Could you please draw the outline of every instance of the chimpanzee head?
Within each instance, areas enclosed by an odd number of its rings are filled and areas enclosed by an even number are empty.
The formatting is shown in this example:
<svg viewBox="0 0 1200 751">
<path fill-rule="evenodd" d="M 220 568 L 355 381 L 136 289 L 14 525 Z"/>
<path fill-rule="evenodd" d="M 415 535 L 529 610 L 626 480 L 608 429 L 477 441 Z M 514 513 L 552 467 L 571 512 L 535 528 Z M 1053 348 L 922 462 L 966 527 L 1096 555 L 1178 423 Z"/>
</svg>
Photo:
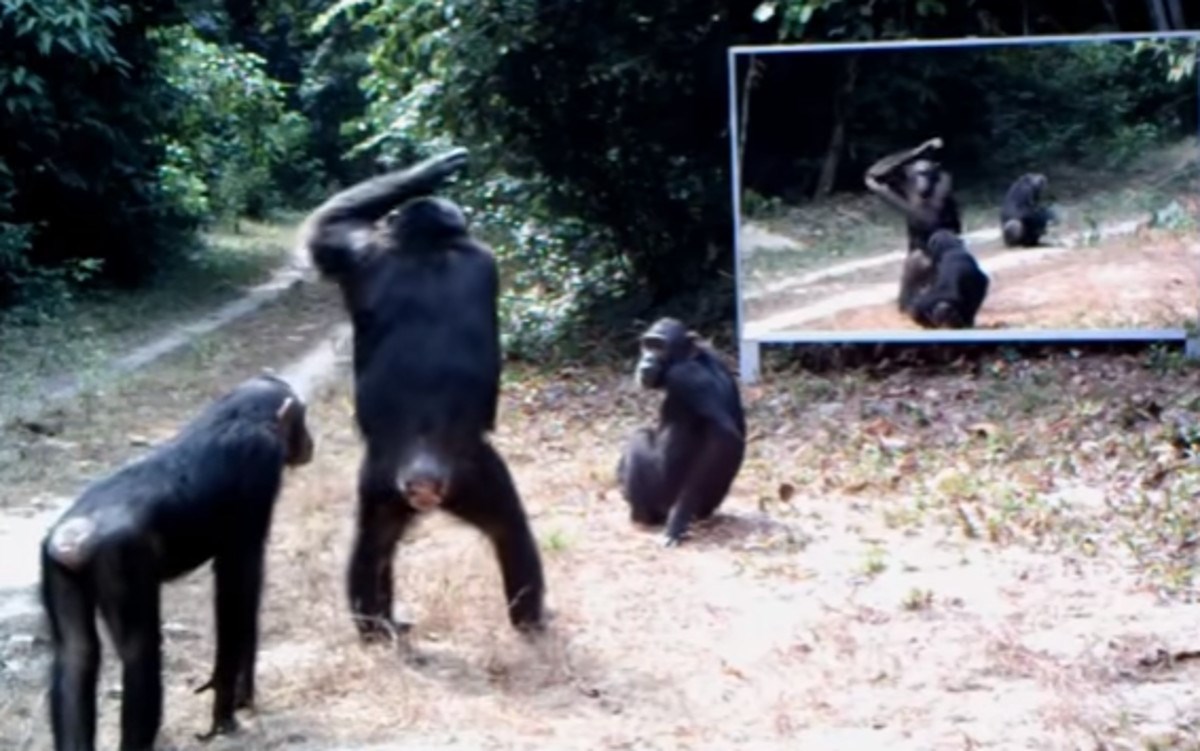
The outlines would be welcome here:
<svg viewBox="0 0 1200 751">
<path fill-rule="evenodd" d="M 934 198 L 935 194 L 943 196 L 949 193 L 951 185 L 951 176 L 943 170 L 938 162 L 927 159 L 918 159 L 909 164 L 905 169 L 906 181 L 906 193 L 910 198 L 917 197 L 924 199 Z"/>
<path fill-rule="evenodd" d="M 438 241 L 465 236 L 468 230 L 466 217 L 460 207 L 454 202 L 444 198 L 435 196 L 422 196 L 404 203 L 390 214 L 387 219 L 388 230 L 391 238 L 402 245 L 410 241 L 420 241 L 420 247 L 439 247 Z"/>
<path fill-rule="evenodd" d="M 649 389 L 658 389 L 664 386 L 667 371 L 676 363 L 692 358 L 699 352 L 699 335 L 688 330 L 682 322 L 673 318 L 660 318 L 641 337 L 641 354 L 635 370 L 635 380 L 643 387 Z"/>
<path fill-rule="evenodd" d="M 961 237 L 949 230 L 939 229 L 931 234 L 926 244 L 926 253 L 936 264 L 945 253 L 957 250 L 966 250 L 965 245 Z"/>
</svg>

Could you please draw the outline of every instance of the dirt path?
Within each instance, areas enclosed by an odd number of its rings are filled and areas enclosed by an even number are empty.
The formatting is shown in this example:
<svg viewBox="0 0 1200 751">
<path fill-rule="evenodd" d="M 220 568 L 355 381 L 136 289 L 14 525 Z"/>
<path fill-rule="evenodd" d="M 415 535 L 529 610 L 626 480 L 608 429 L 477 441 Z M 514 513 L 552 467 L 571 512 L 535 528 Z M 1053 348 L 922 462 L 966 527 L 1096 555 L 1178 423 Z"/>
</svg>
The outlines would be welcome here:
<svg viewBox="0 0 1200 751">
<path fill-rule="evenodd" d="M 1052 329 L 1153 327 L 1176 328 L 1196 319 L 1200 277 L 1195 271 L 1200 245 L 1184 234 L 1147 230 L 1134 221 L 1107 226 L 1086 245 L 1078 235 L 1058 239 L 1053 246 L 1027 250 L 1009 250 L 997 245 L 971 248 L 992 282 L 978 323 L 979 328 L 1019 328 Z M 751 339 L 784 331 L 809 330 L 878 330 L 917 329 L 916 325 L 895 310 L 895 281 L 902 265 L 902 258 L 891 259 L 891 254 L 847 264 L 809 276 L 808 284 L 782 289 L 774 297 L 747 301 L 746 336 Z"/>
<path fill-rule="evenodd" d="M 354 480 L 361 449 L 352 427 L 347 377 L 326 332 L 344 319 L 330 286 L 302 284 L 256 313 L 115 383 L 101 398 L 62 404 L 51 415 L 54 434 L 0 438 L 0 449 L 18 457 L 0 478 L 0 505 L 9 520 L 55 506 L 87 480 L 168 435 L 211 397 L 266 365 L 278 368 L 316 354 L 284 375 L 308 381 L 318 458 L 289 478 L 270 541 L 259 676 L 260 707 L 239 736 L 206 746 L 211 749 L 729 749 L 1094 749 L 1195 748 L 1200 665 L 1167 659 L 1197 648 L 1200 608 L 1163 599 L 1147 575 L 1146 551 L 1161 548 L 1186 572 L 1188 551 L 1164 530 L 1189 527 L 1177 515 L 1136 528 L 1111 528 L 1117 509 L 1155 507 L 1161 494 L 1182 500 L 1200 485 L 1195 465 L 1154 466 L 1164 456 L 1157 423 L 1139 415 L 1177 412 L 1194 373 L 1153 377 L 1132 361 L 993 366 L 990 374 L 866 380 L 780 377 L 767 387 L 745 389 L 753 436 L 746 465 L 722 514 L 679 550 L 658 549 L 654 536 L 630 529 L 611 477 L 622 439 L 654 411 L 654 397 L 632 391 L 624 374 L 508 368 L 497 440 L 525 497 L 546 563 L 554 628 L 540 643 L 524 643 L 507 629 L 496 566 L 478 534 L 440 517 L 421 525 L 399 555 L 397 591 L 418 620 L 411 652 L 360 647 L 345 612 L 343 578 L 352 525 Z M 167 588 L 165 750 L 202 748 L 192 737 L 206 726 L 209 700 L 191 693 L 208 675 L 212 650 L 209 573 L 205 570 Z M 44 633 L 35 609 L 0 620 L 0 748 L 46 750 Z M 100 701 L 103 747 L 113 747 L 120 674 L 107 658 Z M 26 555 L 11 561 L 9 540 L 0 540 L 0 571 L 31 570 Z M 339 368 L 327 388 L 310 388 L 330 364 Z M 19 534 L 25 548 L 42 520 Z"/>
<path fill-rule="evenodd" d="M 264 306 L 274 302 L 304 280 L 315 281 L 315 275 L 308 260 L 294 248 L 286 261 L 264 282 L 248 289 L 238 297 L 194 319 L 173 327 L 150 340 L 113 359 L 100 368 L 103 382 L 135 372 L 156 361 L 187 346 L 198 339 L 257 312 Z M 77 375 L 64 373 L 44 379 L 34 391 L 40 398 L 26 399 L 8 418 L 31 419 L 55 403 L 76 398 L 84 388 L 84 383 Z M 17 421 L 6 419 L 0 426 L 0 434 Z"/>
</svg>

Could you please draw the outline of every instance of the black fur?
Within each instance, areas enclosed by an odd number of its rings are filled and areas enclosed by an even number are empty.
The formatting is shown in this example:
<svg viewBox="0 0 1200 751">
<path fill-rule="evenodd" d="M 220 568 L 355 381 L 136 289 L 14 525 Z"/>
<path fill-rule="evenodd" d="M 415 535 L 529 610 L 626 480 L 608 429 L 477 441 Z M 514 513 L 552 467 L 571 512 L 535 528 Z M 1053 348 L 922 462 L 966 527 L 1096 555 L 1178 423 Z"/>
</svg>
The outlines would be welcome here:
<svg viewBox="0 0 1200 751">
<path fill-rule="evenodd" d="M 1047 186 L 1047 180 L 1044 175 L 1037 173 L 1027 173 L 1018 178 L 1009 189 L 1003 202 L 1000 217 L 1003 240 L 1007 247 L 1033 247 L 1038 245 L 1049 223 L 1053 218 L 1053 212 L 1049 207 L 1042 204 L 1042 198 Z"/>
<path fill-rule="evenodd" d="M 486 438 L 495 425 L 502 364 L 497 313 L 498 272 L 492 251 L 469 234 L 463 213 L 453 202 L 428 195 L 466 164 L 466 150 L 458 149 L 402 170 L 370 179 L 333 196 L 307 219 L 301 238 L 321 273 L 339 283 L 353 324 L 356 420 L 368 448 L 359 473 L 357 534 L 348 573 L 349 603 L 362 637 L 388 636 L 409 626 L 393 620 L 393 559 L 399 541 L 419 512 L 439 507 L 474 525 L 490 538 L 499 561 L 511 623 L 521 629 L 541 627 L 543 616 L 544 580 L 539 554 L 516 488 L 505 463 Z"/>
<path fill-rule="evenodd" d="M 937 162 L 924 158 L 924 154 L 942 147 L 941 139 L 932 139 L 916 148 L 895 153 L 881 159 L 869 168 L 865 177 L 865 183 L 868 188 L 905 216 L 909 251 L 926 250 L 929 236 L 938 229 L 947 229 L 959 235 L 962 231 L 960 209 L 952 191 L 953 183 L 951 174 Z"/>
<path fill-rule="evenodd" d="M 961 238 L 945 230 L 939 230 L 930 237 L 929 250 L 935 277 L 931 286 L 915 297 L 911 313 L 914 320 L 924 328 L 945 328 L 958 329 L 974 327 L 975 317 L 985 298 L 989 287 L 989 279 L 967 249 Z"/>
<path fill-rule="evenodd" d="M 90 486 L 48 532 L 41 549 L 42 595 L 52 632 L 54 651 L 49 702 L 55 746 L 59 751 L 90 751 L 94 746 L 100 644 L 94 621 L 99 610 L 123 664 L 121 749 L 151 749 L 160 727 L 162 708 L 160 608 L 160 584 L 194 570 L 209 560 L 214 561 L 217 644 L 215 668 L 206 688 L 215 689 L 211 735 L 236 730 L 234 710 L 253 705 L 259 602 L 263 578 L 265 545 L 285 465 L 303 465 L 312 459 L 313 445 L 305 420 L 305 406 L 285 382 L 265 375 L 243 383 L 207 409 L 170 442 Z"/>
<path fill-rule="evenodd" d="M 670 547 L 680 543 L 693 519 L 706 519 L 712 515 L 725 499 L 744 458 L 746 425 L 738 388 L 733 376 L 712 350 L 676 319 L 660 318 L 642 337 L 642 354 L 637 365 L 636 378 L 644 388 L 665 390 L 657 427 L 638 429 L 618 463 L 617 475 L 634 522 L 651 525 L 666 524 L 664 543 Z"/>
</svg>

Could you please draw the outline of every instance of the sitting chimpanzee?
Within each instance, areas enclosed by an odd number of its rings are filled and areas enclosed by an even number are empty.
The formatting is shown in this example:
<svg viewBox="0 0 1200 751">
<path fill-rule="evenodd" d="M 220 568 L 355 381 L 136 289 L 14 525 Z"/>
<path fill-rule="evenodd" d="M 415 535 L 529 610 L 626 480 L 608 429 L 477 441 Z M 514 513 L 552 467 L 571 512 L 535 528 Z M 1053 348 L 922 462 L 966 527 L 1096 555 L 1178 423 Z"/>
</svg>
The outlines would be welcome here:
<svg viewBox="0 0 1200 751">
<path fill-rule="evenodd" d="M 934 138 L 915 148 L 884 157 L 869 168 L 865 177 L 866 186 L 905 216 L 908 240 L 908 252 L 903 269 L 898 303 L 901 311 L 911 313 L 912 302 L 918 293 L 933 281 L 933 265 L 927 251 L 929 236 L 938 229 L 947 229 L 961 234 L 962 228 L 958 204 L 952 193 L 952 176 L 939 164 L 923 157 L 929 152 L 943 147 L 941 138 Z"/>
<path fill-rule="evenodd" d="M 679 545 L 693 519 L 708 519 L 724 501 L 744 458 L 746 426 L 739 391 L 733 376 L 715 353 L 678 320 L 663 317 L 651 326 L 641 337 L 641 355 L 634 374 L 641 387 L 666 391 L 657 426 L 636 431 L 618 464 L 617 475 L 634 522 L 655 526 L 667 523 L 662 543 L 669 547 Z"/>
<path fill-rule="evenodd" d="M 419 513 L 439 507 L 476 527 L 490 538 L 500 566 L 511 623 L 520 630 L 538 630 L 543 620 L 544 581 L 540 556 L 521 501 L 506 464 L 486 438 L 494 428 L 502 364 L 497 314 L 498 272 L 492 251 L 470 235 L 463 212 L 453 202 L 428 195 L 466 163 L 466 150 L 457 149 L 410 167 L 370 179 L 334 195 L 310 215 L 300 236 L 322 274 L 338 283 L 353 323 L 356 419 L 367 446 L 359 476 L 357 533 L 348 573 L 350 606 L 363 639 L 390 636 L 409 627 L 393 620 L 393 559 L 400 538 Z"/>
<path fill-rule="evenodd" d="M 989 279 L 968 250 L 960 237 L 947 230 L 938 230 L 929 238 L 928 251 L 933 263 L 934 279 L 931 285 L 917 295 L 913 303 L 911 315 L 917 323 L 926 328 L 970 328 L 974 326 L 975 317 L 988 291 Z"/>
<path fill-rule="evenodd" d="M 1044 175 L 1037 173 L 1027 173 L 1018 178 L 1009 189 L 1003 202 L 1000 216 L 1004 243 L 1008 247 L 1032 247 L 1037 246 L 1049 223 L 1053 220 L 1054 214 L 1050 207 L 1042 204 L 1042 198 L 1048 182 Z"/>
<path fill-rule="evenodd" d="M 42 593 L 55 647 L 49 705 L 56 749 L 93 750 L 96 725 L 96 689 L 101 651 L 94 616 L 100 612 L 124 667 L 120 749 L 150 749 L 160 728 L 162 708 L 160 606 L 160 584 L 214 560 L 216 631 L 215 671 L 205 687 L 215 690 L 210 736 L 236 730 L 235 709 L 252 707 L 265 545 L 285 466 L 303 465 L 311 461 L 313 448 L 302 401 L 285 382 L 266 375 L 244 382 L 208 408 L 168 443 L 89 487 L 49 531 L 42 545 Z"/>
</svg>

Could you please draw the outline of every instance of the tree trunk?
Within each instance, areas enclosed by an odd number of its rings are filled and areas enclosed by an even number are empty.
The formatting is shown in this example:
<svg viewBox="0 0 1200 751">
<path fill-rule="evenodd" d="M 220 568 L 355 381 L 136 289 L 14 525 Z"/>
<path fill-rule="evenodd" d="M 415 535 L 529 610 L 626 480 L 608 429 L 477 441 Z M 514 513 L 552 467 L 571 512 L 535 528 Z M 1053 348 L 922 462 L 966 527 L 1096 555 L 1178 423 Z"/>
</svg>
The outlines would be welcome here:
<svg viewBox="0 0 1200 751">
<path fill-rule="evenodd" d="M 1167 0 L 1166 7 L 1170 28 L 1176 30 L 1182 30 L 1186 29 L 1186 24 L 1180 0 Z"/>
<path fill-rule="evenodd" d="M 1101 0 L 1109 25 L 1114 29 L 1119 29 L 1120 27 L 1117 15 L 1113 4 L 1113 0 Z"/>
<path fill-rule="evenodd" d="M 747 69 L 742 89 L 743 93 L 741 109 L 739 120 L 738 169 L 739 178 L 744 184 L 744 157 L 750 108 L 750 94 L 761 75 L 760 64 L 756 56 L 750 55 L 748 61 Z M 738 189 L 742 189 L 739 184 Z"/>
<path fill-rule="evenodd" d="M 1170 30 L 1169 21 L 1167 17 L 1165 8 L 1163 4 L 1163 0 L 1146 0 L 1147 7 L 1155 30 L 1162 31 Z"/>
<path fill-rule="evenodd" d="M 859 57 L 855 55 L 848 58 L 843 69 L 842 82 L 835 97 L 834 108 L 834 121 L 827 150 L 814 194 L 816 198 L 828 196 L 832 190 L 836 177 L 841 155 L 844 149 L 847 121 L 851 107 L 851 101 L 856 83 Z"/>
</svg>

